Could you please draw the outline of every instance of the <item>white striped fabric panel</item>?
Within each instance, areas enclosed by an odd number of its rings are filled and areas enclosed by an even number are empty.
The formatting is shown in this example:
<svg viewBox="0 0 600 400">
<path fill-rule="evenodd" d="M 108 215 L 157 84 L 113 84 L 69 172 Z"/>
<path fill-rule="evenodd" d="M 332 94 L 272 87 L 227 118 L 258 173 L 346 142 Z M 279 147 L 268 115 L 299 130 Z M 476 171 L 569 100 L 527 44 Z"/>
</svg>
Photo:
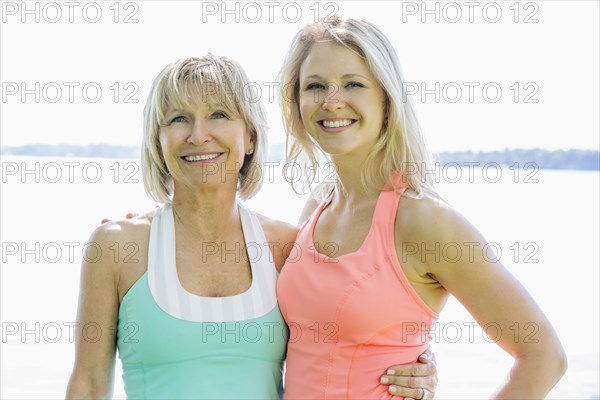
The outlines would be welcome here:
<svg viewBox="0 0 600 400">
<path fill-rule="evenodd" d="M 151 230 L 148 259 L 148 280 L 151 293 L 158 306 L 164 311 L 175 318 L 196 322 L 216 322 L 241 321 L 260 317 L 271 311 L 277 304 L 275 287 L 278 274 L 272 260 L 264 233 L 256 215 L 242 205 L 239 205 L 242 226 L 247 248 L 260 249 L 260 254 L 249 254 L 252 273 L 252 285 L 246 292 L 233 296 L 219 298 L 198 296 L 186 291 L 181 284 L 176 271 L 175 234 L 172 206 L 164 205 L 155 212 Z"/>
</svg>

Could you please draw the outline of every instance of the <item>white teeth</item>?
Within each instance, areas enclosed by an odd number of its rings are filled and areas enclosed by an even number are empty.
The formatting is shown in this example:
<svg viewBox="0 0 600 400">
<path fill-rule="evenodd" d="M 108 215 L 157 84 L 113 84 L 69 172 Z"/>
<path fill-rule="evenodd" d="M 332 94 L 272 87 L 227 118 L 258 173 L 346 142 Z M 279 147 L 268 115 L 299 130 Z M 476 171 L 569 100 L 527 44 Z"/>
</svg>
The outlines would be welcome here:
<svg viewBox="0 0 600 400">
<path fill-rule="evenodd" d="M 219 153 L 214 153 L 212 154 L 198 155 L 190 156 L 186 156 L 183 158 L 187 161 L 195 161 L 208 160 L 216 158 L 221 154 Z"/>
<path fill-rule="evenodd" d="M 323 120 L 322 123 L 324 127 L 331 128 L 343 127 L 352 124 L 352 120 L 348 119 L 343 119 L 345 120 L 333 120 L 335 121 L 327 120 Z"/>
</svg>

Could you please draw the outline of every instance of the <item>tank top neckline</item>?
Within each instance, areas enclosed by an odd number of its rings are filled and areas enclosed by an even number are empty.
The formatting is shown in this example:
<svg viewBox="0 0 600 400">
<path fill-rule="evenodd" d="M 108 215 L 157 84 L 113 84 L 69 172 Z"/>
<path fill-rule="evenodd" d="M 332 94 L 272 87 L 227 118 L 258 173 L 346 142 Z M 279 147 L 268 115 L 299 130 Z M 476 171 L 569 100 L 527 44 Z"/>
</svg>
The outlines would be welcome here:
<svg viewBox="0 0 600 400">
<path fill-rule="evenodd" d="M 251 272 L 251 282 L 248 288 L 239 293 L 227 296 L 206 296 L 193 293 L 186 289 L 183 285 L 177 269 L 177 262 L 167 268 L 174 268 L 174 273 L 176 277 L 175 282 L 178 290 L 185 294 L 187 296 L 201 300 L 210 299 L 221 299 L 223 300 L 235 298 L 241 298 L 247 295 L 250 291 L 256 290 L 257 274 L 256 268 L 247 253 L 245 254 L 248 258 Z M 244 244 L 246 247 L 246 252 L 248 251 L 248 238 L 250 235 L 247 218 L 244 214 L 246 211 L 240 203 L 238 203 L 239 218 L 244 239 Z M 172 205 L 168 211 L 166 212 L 173 213 Z M 174 217 L 173 222 L 174 224 Z"/>
<path fill-rule="evenodd" d="M 243 234 L 252 275 L 252 282 L 246 290 L 236 295 L 216 297 L 197 295 L 185 289 L 180 281 L 176 266 L 175 235 L 174 217 L 171 205 L 163 205 L 156 213 L 151 229 L 147 274 L 150 291 L 155 303 L 164 311 L 174 317 L 190 321 L 209 322 L 238 321 L 251 318 L 257 318 L 270 312 L 276 304 L 276 297 L 270 293 L 274 289 L 278 274 L 272 260 L 267 256 L 270 252 L 258 218 L 242 204 L 238 203 Z M 251 249 L 257 252 L 256 257 L 250 254 Z"/>
<path fill-rule="evenodd" d="M 323 212 L 331 203 L 335 194 L 335 185 L 332 186 L 326 197 L 315 211 L 311 220 L 308 231 L 309 249 L 317 256 L 330 263 L 337 263 L 339 260 L 361 254 L 368 243 L 371 239 L 375 226 L 380 219 L 378 211 L 382 208 L 386 198 L 391 195 L 400 197 L 406 189 L 406 180 L 398 173 L 394 173 L 391 178 L 398 187 L 395 191 L 389 184 L 386 184 L 379 193 L 373 213 L 368 231 L 360 245 L 356 250 L 337 256 L 331 257 L 318 251 L 314 238 L 316 225 Z"/>
</svg>

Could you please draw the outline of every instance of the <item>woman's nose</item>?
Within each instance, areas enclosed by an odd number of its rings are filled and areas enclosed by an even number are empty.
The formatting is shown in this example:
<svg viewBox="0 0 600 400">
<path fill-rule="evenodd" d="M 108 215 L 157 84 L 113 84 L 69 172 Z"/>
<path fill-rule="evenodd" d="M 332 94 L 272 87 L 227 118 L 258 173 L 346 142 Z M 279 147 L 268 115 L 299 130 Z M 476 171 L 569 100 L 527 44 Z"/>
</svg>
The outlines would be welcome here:
<svg viewBox="0 0 600 400">
<path fill-rule="evenodd" d="M 210 125 L 202 121 L 196 120 L 193 124 L 189 135 L 187 139 L 189 143 L 197 145 L 208 142 L 212 139 L 212 131 Z"/>
<path fill-rule="evenodd" d="M 345 100 L 343 94 L 342 94 L 338 85 L 334 83 L 328 84 L 328 90 L 322 105 L 323 110 L 330 111 L 334 111 L 345 107 Z"/>
</svg>

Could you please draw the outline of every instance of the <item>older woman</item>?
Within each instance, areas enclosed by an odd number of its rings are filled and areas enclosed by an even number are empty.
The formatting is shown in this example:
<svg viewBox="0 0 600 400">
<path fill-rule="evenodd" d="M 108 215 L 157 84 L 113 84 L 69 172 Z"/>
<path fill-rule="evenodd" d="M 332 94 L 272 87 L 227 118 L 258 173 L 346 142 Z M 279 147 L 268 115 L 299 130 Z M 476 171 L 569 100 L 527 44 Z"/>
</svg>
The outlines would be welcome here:
<svg viewBox="0 0 600 400">
<path fill-rule="evenodd" d="M 125 388 L 128 397 L 160 399 L 198 398 L 265 399 L 279 398 L 282 390 L 282 365 L 285 355 L 288 331 L 279 309 L 276 294 L 276 280 L 297 233 L 293 226 L 252 213 L 237 201 L 237 196 L 246 199 L 255 194 L 262 184 L 260 166 L 266 154 L 266 129 L 265 116 L 260 102 L 245 100 L 244 95 L 251 86 L 241 67 L 231 59 L 209 56 L 201 58 L 187 58 L 167 66 L 155 80 L 146 105 L 142 162 L 145 188 L 150 197 L 163 205 L 154 212 L 138 218 L 103 224 L 89 238 L 101 254 L 96 262 L 84 261 L 82 268 L 78 320 L 84 328 L 77 336 L 75 365 L 67 391 L 67 398 L 105 398 L 111 395 L 116 348 L 123 364 Z M 116 244 L 136 249 L 134 256 L 116 260 L 110 249 Z M 90 340 L 87 329 L 96 329 L 103 334 L 96 340 Z M 432 380 L 424 378 L 422 385 Z"/>
<path fill-rule="evenodd" d="M 260 188 L 262 180 L 256 169 L 266 154 L 265 117 L 260 104 L 244 101 L 239 86 L 248 81 L 241 67 L 233 60 L 210 57 L 185 59 L 168 66 L 154 82 L 145 111 L 145 131 L 142 160 L 146 190 L 152 198 L 163 204 L 153 215 L 131 220 L 107 223 L 97 229 L 89 240 L 105 250 L 99 262 L 83 264 L 78 319 L 80 323 L 97 325 L 104 334 L 96 343 L 81 335 L 77 338 L 76 362 L 66 396 L 72 398 L 110 396 L 116 346 L 122 361 L 127 395 L 132 398 L 277 398 L 281 389 L 281 369 L 286 347 L 285 327 L 275 298 L 275 281 L 287 255 L 266 244 L 284 244 L 294 240 L 296 228 L 258 215 L 239 204 L 236 197 L 249 198 Z M 133 260 L 114 260 L 107 249 L 116 242 L 138 248 Z"/>
</svg>

